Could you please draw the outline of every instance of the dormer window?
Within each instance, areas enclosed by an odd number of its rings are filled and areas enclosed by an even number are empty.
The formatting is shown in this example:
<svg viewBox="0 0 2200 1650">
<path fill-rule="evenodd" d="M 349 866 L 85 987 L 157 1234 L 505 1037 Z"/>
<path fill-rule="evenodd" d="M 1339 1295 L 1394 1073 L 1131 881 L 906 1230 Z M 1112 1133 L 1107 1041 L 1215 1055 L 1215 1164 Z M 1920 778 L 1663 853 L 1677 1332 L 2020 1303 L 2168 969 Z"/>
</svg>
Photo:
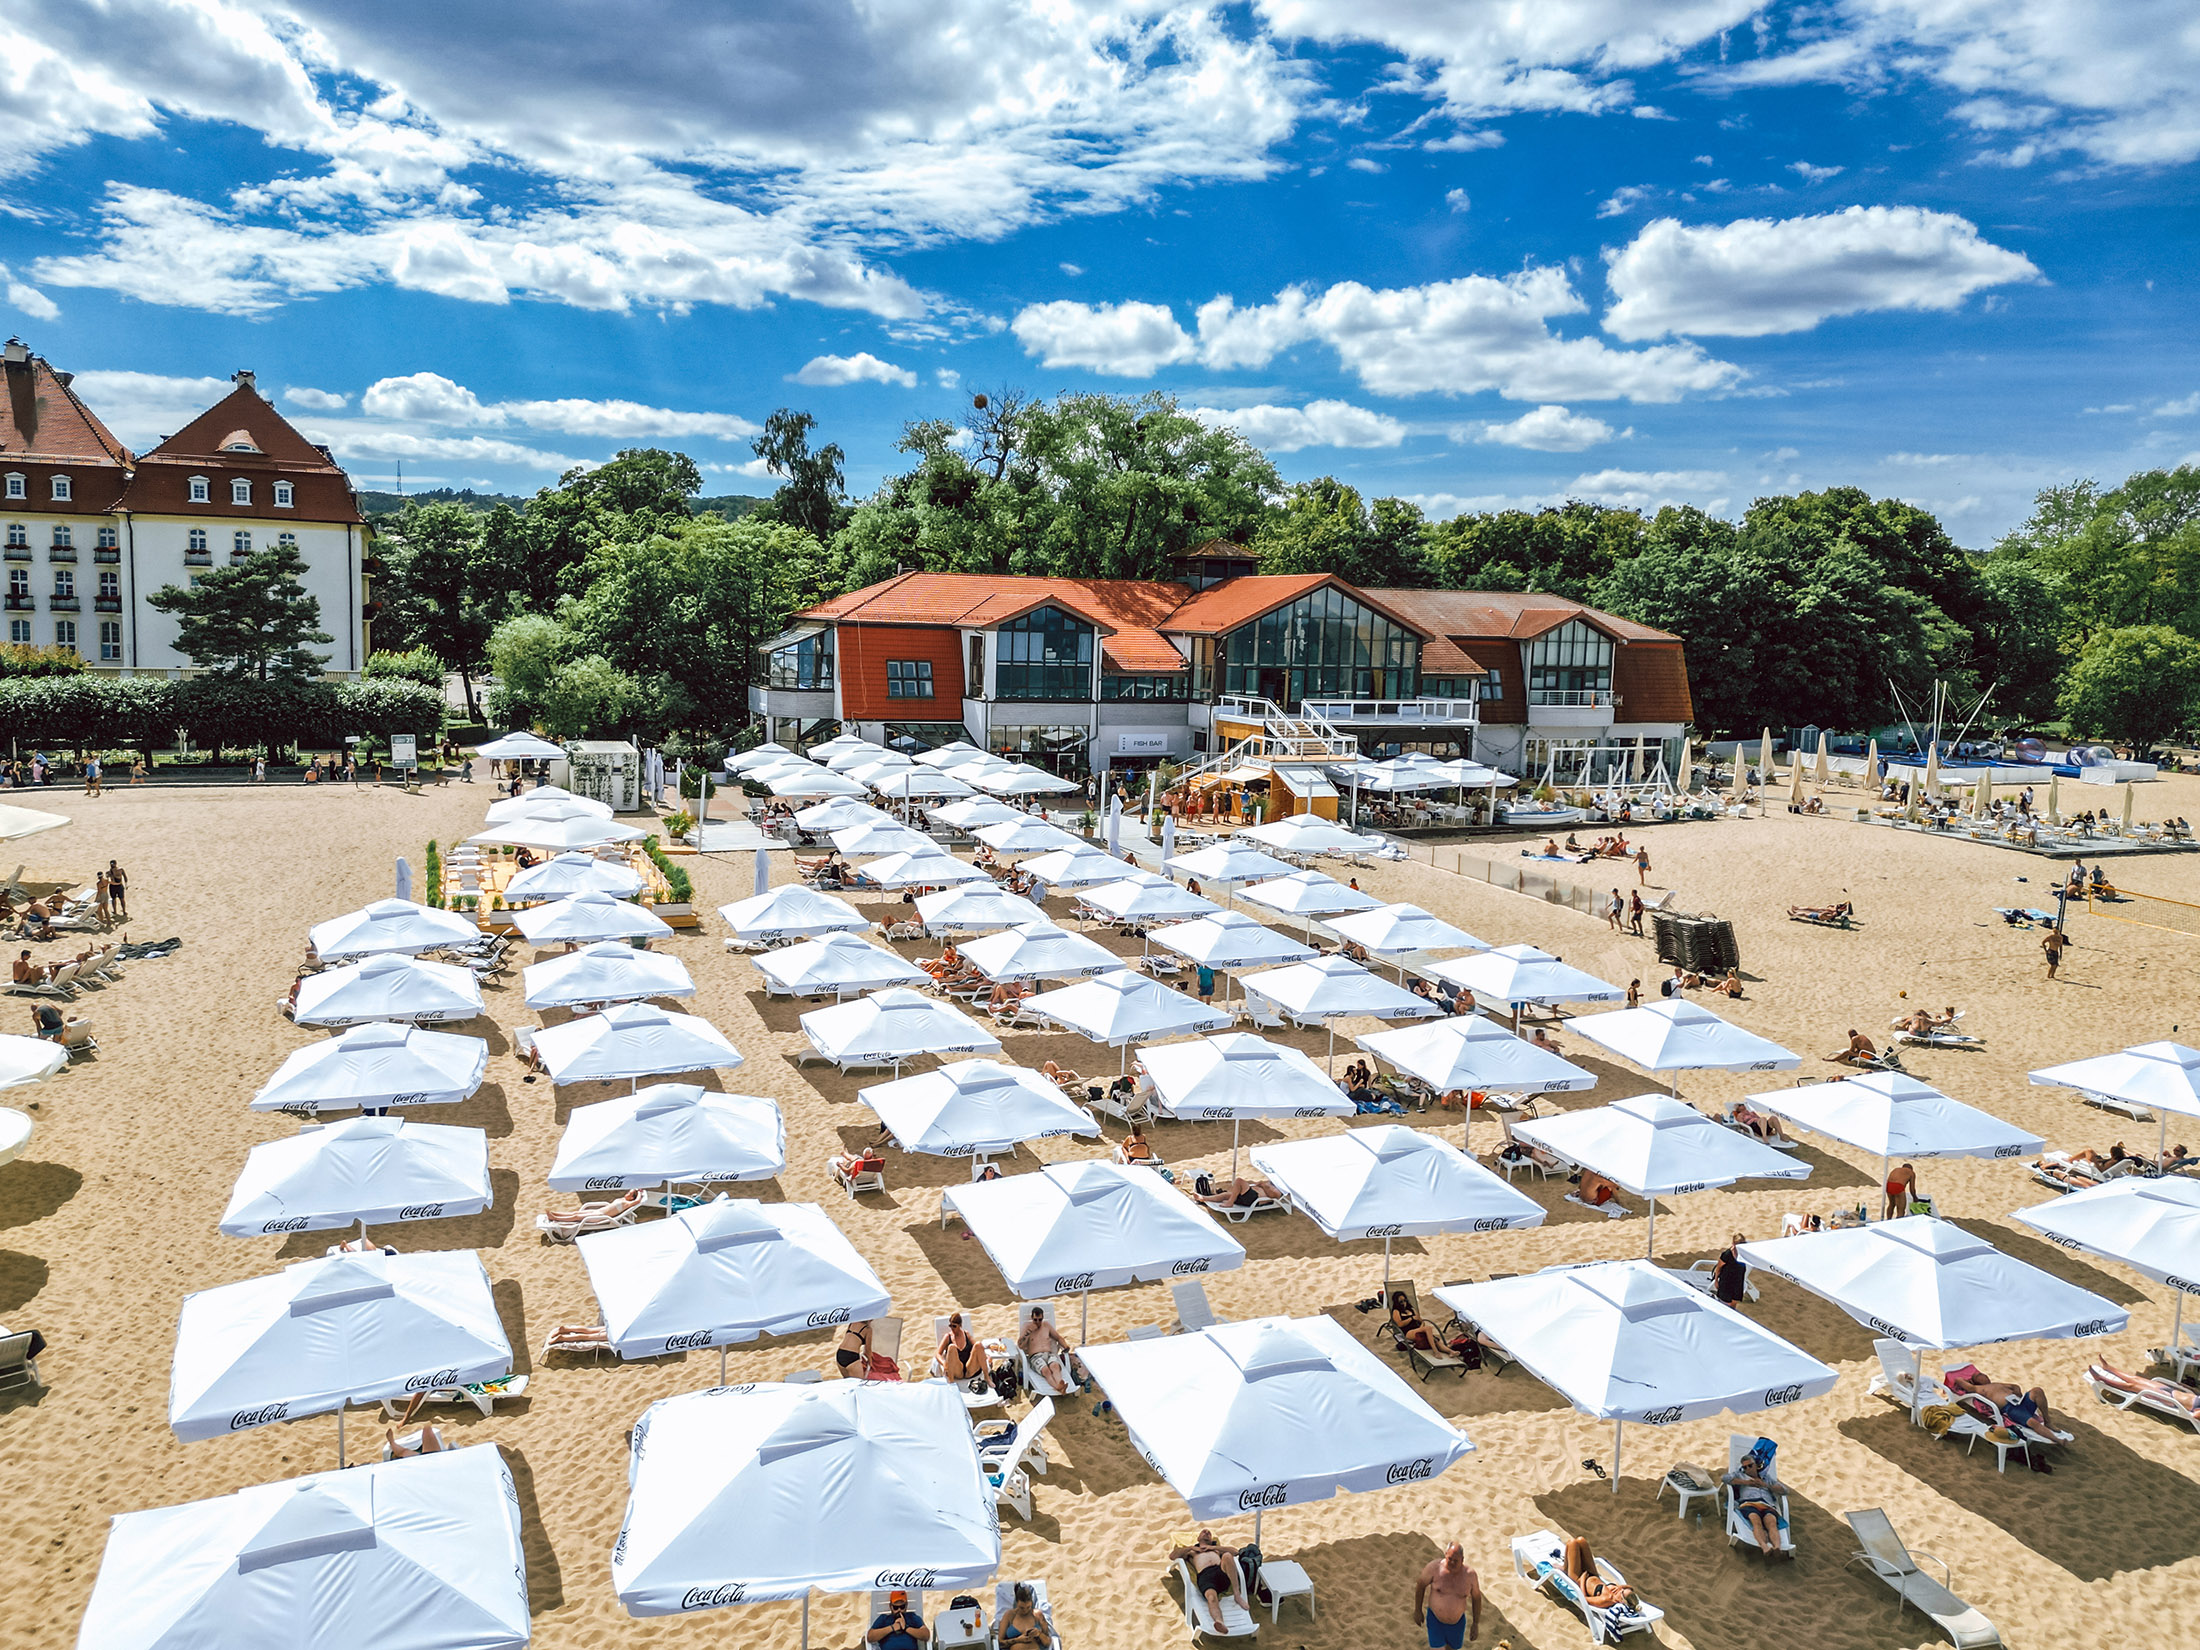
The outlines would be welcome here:
<svg viewBox="0 0 2200 1650">
<path fill-rule="evenodd" d="M 210 484 L 208 478 L 201 476 L 194 476 L 189 479 L 189 501 L 193 503 L 210 503 Z"/>
<path fill-rule="evenodd" d="M 273 502 L 277 508 L 292 508 L 294 503 L 293 484 L 288 481 L 278 481 L 273 484 Z"/>
<path fill-rule="evenodd" d="M 252 439 L 248 431 L 239 428 L 224 438 L 220 450 L 225 452 L 246 453 L 259 453 L 261 450 Z"/>
<path fill-rule="evenodd" d="M 13 500 L 27 499 L 27 486 L 26 479 L 22 474 L 10 472 L 5 476 L 5 498 Z"/>
<path fill-rule="evenodd" d="M 245 479 L 234 479 L 231 484 L 231 498 L 234 505 L 250 505 L 252 501 L 252 483 Z"/>
<path fill-rule="evenodd" d="M 73 495 L 72 478 L 66 475 L 54 475 L 51 480 L 51 497 L 55 502 L 72 502 Z"/>
</svg>

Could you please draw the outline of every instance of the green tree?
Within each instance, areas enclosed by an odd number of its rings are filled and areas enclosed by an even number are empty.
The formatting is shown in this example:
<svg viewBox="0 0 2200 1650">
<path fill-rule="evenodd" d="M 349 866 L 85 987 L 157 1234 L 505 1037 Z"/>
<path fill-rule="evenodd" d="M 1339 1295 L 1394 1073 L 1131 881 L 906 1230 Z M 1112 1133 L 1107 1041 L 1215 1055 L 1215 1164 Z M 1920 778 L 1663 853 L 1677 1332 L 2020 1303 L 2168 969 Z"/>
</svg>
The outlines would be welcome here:
<svg viewBox="0 0 2200 1650">
<path fill-rule="evenodd" d="M 0 678 L 76 675 L 87 668 L 85 660 L 74 648 L 37 647 L 26 644 L 0 644 Z"/>
<path fill-rule="evenodd" d="M 369 654 L 362 671 L 363 678 L 370 680 L 400 680 L 414 682 L 441 693 L 444 685 L 445 672 L 443 663 L 431 649 L 418 647 L 402 651 L 379 649 Z"/>
<path fill-rule="evenodd" d="M 1589 601 L 1598 585 L 1643 546 L 1646 528 L 1638 512 L 1569 500 L 1565 505 L 1534 511 L 1513 510 L 1458 516 L 1427 529 L 1427 554 L 1433 580 L 1439 588 L 1546 592 Z"/>
<path fill-rule="evenodd" d="M 493 720 L 506 727 L 526 727 L 541 715 L 557 673 L 573 654 L 573 638 L 564 625 L 547 613 L 529 613 L 514 616 L 495 626 L 486 645 L 488 663 L 497 680 L 489 705 Z"/>
<path fill-rule="evenodd" d="M 1428 582 L 1424 546 L 1427 524 L 1417 506 L 1398 499 L 1378 499 L 1371 510 L 1355 489 L 1330 477 L 1289 486 L 1280 509 L 1268 515 L 1251 544 L 1263 574 L 1330 572 L 1355 585 L 1374 588 L 1415 587 Z"/>
<path fill-rule="evenodd" d="M 552 738 L 609 737 L 623 732 L 640 707 L 642 695 L 639 684 L 600 655 L 589 654 L 560 665 L 549 684 L 541 706 L 541 720 Z"/>
<path fill-rule="evenodd" d="M 763 431 L 751 443 L 752 451 L 782 483 L 773 496 L 770 507 L 775 518 L 806 531 L 821 541 L 830 539 L 840 523 L 844 497 L 843 450 L 831 442 L 813 451 L 808 441 L 817 421 L 806 412 L 780 407 L 768 417 Z"/>
<path fill-rule="evenodd" d="M 1993 708 L 2003 716 L 2020 721 L 2041 721 L 2055 716 L 2061 674 L 2068 661 L 2064 643 L 2071 624 L 2067 597 L 2061 582 L 2027 560 L 1998 554 L 1984 558 L 1978 569 L 1981 607 L 1977 636 L 1979 676 L 1996 686 Z"/>
<path fill-rule="evenodd" d="M 494 511 L 483 524 L 484 588 L 520 589 L 525 598 L 490 616 L 498 619 L 513 611 L 548 611 L 560 595 L 577 594 L 585 582 L 584 564 L 590 552 L 610 538 L 644 538 L 667 523 L 689 517 L 688 499 L 700 491 L 701 475 L 693 460 L 685 454 L 654 448 L 625 449 L 604 465 L 567 471 L 556 487 L 543 489 L 518 513 Z"/>
<path fill-rule="evenodd" d="M 146 599 L 154 609 L 178 617 L 177 648 L 197 666 L 220 676 L 257 679 L 318 677 L 329 656 L 310 652 L 307 644 L 331 642 L 331 636 L 320 630 L 319 601 L 306 593 L 299 577 L 305 566 L 295 547 L 279 546 L 254 553 L 241 562 L 201 574 L 194 586 L 163 585 Z"/>
<path fill-rule="evenodd" d="M 2087 479 L 2045 490 L 2037 496 L 2032 518 L 1998 544 L 1994 558 L 2026 561 L 2060 588 L 2068 611 L 2070 640 L 2080 643 L 2100 630 L 2163 625 L 2200 637 L 2200 465 L 2136 473 L 2110 491 Z"/>
<path fill-rule="evenodd" d="M 2097 633 L 2084 647 L 2065 675 L 2059 701 L 2062 714 L 2079 737 L 2100 737 L 2141 748 L 2151 746 L 2192 725 L 2200 713 L 2200 642 L 2166 625 L 2126 627 Z"/>
<path fill-rule="evenodd" d="M 383 526 L 378 539 L 387 570 L 376 591 L 386 606 L 376 626 L 377 639 L 397 652 L 420 646 L 431 651 L 444 668 L 459 675 L 469 718 L 480 715 L 473 682 L 506 587 L 488 577 L 492 569 L 483 548 L 486 517 L 457 502 L 411 504 Z"/>
</svg>

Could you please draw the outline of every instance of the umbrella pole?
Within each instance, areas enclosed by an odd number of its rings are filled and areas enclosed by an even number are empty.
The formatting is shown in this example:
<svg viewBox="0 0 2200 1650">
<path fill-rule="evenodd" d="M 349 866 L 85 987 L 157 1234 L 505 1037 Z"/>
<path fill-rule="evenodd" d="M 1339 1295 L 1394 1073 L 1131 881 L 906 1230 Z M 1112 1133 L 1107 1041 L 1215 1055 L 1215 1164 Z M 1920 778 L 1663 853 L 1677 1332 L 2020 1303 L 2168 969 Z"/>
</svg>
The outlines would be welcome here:
<svg viewBox="0 0 2200 1650">
<path fill-rule="evenodd" d="M 720 1358 L 720 1365 L 718 1385 L 723 1388 L 726 1384 L 727 1362 L 727 1348 L 723 1346 L 719 1347 Z"/>
<path fill-rule="evenodd" d="M 802 1650 L 808 1650 L 809 1640 L 809 1629 L 810 1601 L 806 1590 L 802 1601 L 801 1642 Z"/>
<path fill-rule="evenodd" d="M 1256 1517 L 1254 1545 L 1258 1548 L 1261 1538 L 1263 1509 L 1256 1507 Z"/>
<path fill-rule="evenodd" d="M 1911 1408 L 1911 1419 L 1913 1425 L 1921 1424 L 1922 1396 L 1922 1347 L 1913 1350 L 1913 1394 Z"/>
<path fill-rule="evenodd" d="M 2184 1291 L 2180 1289 L 2176 1291 L 2175 1312 L 2173 1322 L 2173 1331 L 2170 1343 L 2170 1349 L 2173 1355 L 2182 1344 L 2182 1310 Z"/>
<path fill-rule="evenodd" d="M 1614 1460 L 1611 1473 L 1612 1493 L 1616 1497 L 1619 1492 L 1621 1472 L 1624 1421 L 1616 1419 L 1614 1437 Z"/>
<path fill-rule="evenodd" d="M 1241 1120 L 1233 1117 L 1233 1147 L 1231 1171 L 1233 1186 L 1237 1177 L 1239 1160 L 1239 1135 L 1241 1127 Z"/>
<path fill-rule="evenodd" d="M 1089 1342 L 1089 1289 L 1080 1291 L 1080 1346 Z"/>
<path fill-rule="evenodd" d="M 341 1401 L 337 1407 L 337 1422 L 340 1470 L 348 1466 L 348 1462 L 345 1439 L 345 1422 L 344 1405 Z"/>
<path fill-rule="evenodd" d="M 1656 1208 L 1656 1195 L 1652 1193 L 1646 1196 L 1648 1207 L 1647 1214 L 1646 1259 L 1654 1258 L 1654 1232 Z"/>
<path fill-rule="evenodd" d="M 1327 1021 L 1328 1035 L 1328 1045 L 1326 1057 L 1326 1067 L 1328 1075 L 1334 1079 L 1334 1036 L 1335 1020 L 1332 1018 Z"/>
<path fill-rule="evenodd" d="M 1383 1287 L 1383 1293 L 1387 1302 L 1391 1265 L 1392 1239 L 1387 1234 L 1384 1240 L 1385 1248 Z"/>
</svg>

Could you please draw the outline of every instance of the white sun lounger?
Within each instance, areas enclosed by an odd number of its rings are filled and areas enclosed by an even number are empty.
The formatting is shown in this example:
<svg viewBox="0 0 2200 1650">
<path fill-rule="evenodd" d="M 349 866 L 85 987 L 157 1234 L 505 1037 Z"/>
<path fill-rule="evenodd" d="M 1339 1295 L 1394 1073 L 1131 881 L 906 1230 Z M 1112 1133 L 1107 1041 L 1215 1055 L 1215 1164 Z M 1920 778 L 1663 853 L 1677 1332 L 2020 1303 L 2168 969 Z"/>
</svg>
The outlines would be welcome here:
<svg viewBox="0 0 2200 1650">
<path fill-rule="evenodd" d="M 1564 1540 L 1553 1532 L 1542 1530 L 1512 1538 L 1511 1547 L 1517 1574 L 1582 1614 L 1594 1644 L 1618 1643 L 1627 1635 L 1639 1632 L 1654 1635 L 1656 1623 L 1663 1619 L 1663 1611 L 1640 1600 L 1628 1605 L 1595 1607 L 1588 1604 L 1578 1585 L 1563 1569 Z M 1608 1561 L 1599 1557 L 1596 1565 L 1608 1583 L 1621 1586 L 1626 1578 Z"/>
<path fill-rule="evenodd" d="M 834 1179 L 852 1200 L 862 1193 L 885 1193 L 887 1189 L 883 1169 L 850 1172 L 843 1167 L 838 1158 L 829 1160 L 829 1169 Z"/>
<path fill-rule="evenodd" d="M 1735 1485 L 1721 1485 L 1727 1537 L 1730 1545 L 1744 1545 L 1757 1550 L 1757 1536 L 1739 1506 Z M 1773 1491 L 1778 1513 L 1778 1550 L 1791 1555 L 1796 1548 L 1791 1529 L 1789 1499 L 1784 1486 L 1778 1482 L 1775 1461 Z M 1728 1467 L 1729 1474 L 1739 1470 L 1745 1457 L 1753 1450 L 1758 1440 L 1751 1436 L 1730 1433 Z"/>
<path fill-rule="evenodd" d="M 1022 1450 L 1024 1464 L 1028 1469 L 1046 1475 L 1050 1464 L 1044 1433 L 1056 1413 L 1053 1398 L 1039 1398 L 1021 1421 L 974 1421 L 981 1460 L 991 1474 L 997 1461 L 1012 1451 Z M 996 1427 L 1006 1430 L 990 1431 Z"/>
<path fill-rule="evenodd" d="M 2119 1409 L 2128 1410 L 2136 1408 L 2175 1419 L 2191 1426 L 2200 1433 L 2200 1416 L 2168 1399 L 2145 1392 L 2130 1391 L 2114 1385 L 2101 1378 L 2097 1366 L 2089 1366 L 2083 1378 L 2088 1386 L 2101 1401 Z"/>
<path fill-rule="evenodd" d="M 1195 1637 L 1218 1638 L 1249 1638 L 1257 1635 L 1257 1621 L 1227 1593 L 1221 1594 L 1218 1609 L 1209 1605 L 1188 1560 L 1176 1559 L 1174 1565 L 1184 1596 L 1187 1621 Z"/>
<path fill-rule="evenodd" d="M 1171 1284 L 1171 1291 L 1177 1314 L 1175 1329 L 1178 1333 L 1202 1330 L 1229 1321 L 1214 1312 L 1205 1291 L 1204 1284 L 1196 1279 Z"/>
<path fill-rule="evenodd" d="M 429 1389 L 425 1402 L 433 1404 L 471 1404 L 484 1416 L 492 1415 L 496 1402 L 523 1396 L 529 1384 L 529 1375 L 520 1373 L 485 1382 Z M 387 1418 L 395 1419 L 402 1414 L 409 1400 L 400 1398 L 384 1398 L 382 1406 Z"/>
<path fill-rule="evenodd" d="M 1034 1513 L 1031 1483 L 1024 1469 L 1026 1458 L 1046 1421 L 1052 1419 L 1053 1407 L 1052 1399 L 1043 1399 L 1026 1420 L 1038 1418 L 1034 1425 L 1019 1425 L 1015 1432 L 1015 1442 L 1004 1455 L 981 1462 L 988 1479 L 995 1489 L 997 1507 L 1011 1507 L 1029 1524 Z M 1045 1410 L 1044 1418 L 1039 1417 L 1040 1408 Z"/>
<path fill-rule="evenodd" d="M 1026 1391 L 1036 1397 L 1066 1396 L 1066 1393 L 1058 1393 L 1052 1383 L 1043 1378 L 1035 1361 L 1023 1352 L 1019 1342 L 1015 1342 L 1020 1371 Z M 1040 1309 L 1049 1328 L 1059 1333 L 1055 1304 L 1051 1302 L 1042 1303 Z M 1061 1373 L 1065 1381 L 1070 1381 L 1069 1390 L 1076 1391 L 1076 1383 L 1071 1378 L 1064 1353 L 1065 1361 Z M 1022 1324 L 1028 1320 L 1028 1313 L 1018 1313 L 1018 1333 L 1020 1338 Z"/>
<path fill-rule="evenodd" d="M 1871 1377 L 1868 1390 L 1914 1412 L 1931 1405 L 1954 1405 L 1963 1409 L 1963 1401 L 1945 1387 L 1935 1373 L 1922 1374 L 1922 1399 L 1913 1405 L 1912 1355 L 1909 1349 L 1893 1339 L 1877 1339 L 1873 1342 L 1881 1372 Z M 1984 1439 L 1996 1450 L 1997 1471 L 2005 1471 L 2007 1459 L 2012 1450 L 2029 1456 L 2029 1446 L 2057 1441 L 2044 1434 L 1999 1428 L 1966 1409 L 1941 1434 L 1946 1438 L 1964 1437 L 1968 1454 Z"/>
<path fill-rule="evenodd" d="M 1993 1622 L 1952 1592 L 1952 1572 L 1943 1560 L 1929 1553 L 1912 1554 L 1901 1540 L 1884 1510 L 1875 1508 L 1849 1512 L 1845 1516 L 1861 1545 L 1851 1562 L 1862 1562 L 1898 1593 L 1900 1601 L 1928 1616 L 1958 1650 L 1979 1650 L 2004 1643 Z M 1940 1565 L 1944 1579 L 1936 1582 L 1917 1566 L 1918 1556 Z"/>
</svg>

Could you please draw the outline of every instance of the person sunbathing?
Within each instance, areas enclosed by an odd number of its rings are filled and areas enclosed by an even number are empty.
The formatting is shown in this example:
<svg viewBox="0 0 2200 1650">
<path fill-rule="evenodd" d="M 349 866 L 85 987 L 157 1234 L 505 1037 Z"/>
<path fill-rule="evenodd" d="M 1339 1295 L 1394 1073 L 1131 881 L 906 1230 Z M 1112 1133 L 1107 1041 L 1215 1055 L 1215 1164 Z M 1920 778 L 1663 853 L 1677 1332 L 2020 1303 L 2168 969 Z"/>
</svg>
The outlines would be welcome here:
<svg viewBox="0 0 2200 1650">
<path fill-rule="evenodd" d="M 2130 1159 L 2131 1154 L 2127 1152 L 2123 1142 L 2117 1140 L 2105 1154 L 2088 1148 L 2068 1154 L 2072 1163 L 2084 1163 L 2103 1170 L 2114 1168 Z"/>
<path fill-rule="evenodd" d="M 12 966 L 13 982 L 19 985 L 35 985 L 44 984 L 52 971 L 50 966 L 37 964 L 32 961 L 32 953 L 27 949 L 23 949 Z"/>
<path fill-rule="evenodd" d="M 1939 1023 L 1929 1009 L 1920 1008 L 1912 1014 L 1898 1021 L 1896 1026 L 1906 1034 L 1923 1037 L 1931 1035 Z"/>
<path fill-rule="evenodd" d="M 1084 1079 L 1075 1071 L 1060 1067 L 1056 1061 L 1048 1060 L 1042 1065 L 1042 1075 L 1065 1093 L 1073 1096 L 1086 1086 Z"/>
<path fill-rule="evenodd" d="M 547 1350 L 580 1349 L 608 1346 L 609 1342 L 608 1329 L 602 1324 L 561 1324 L 555 1326 L 546 1343 Z"/>
<path fill-rule="evenodd" d="M 2162 1152 L 2156 1161 L 2156 1166 L 2164 1173 L 2177 1172 L 2197 1161 L 2183 1143 L 2179 1143 Z"/>
<path fill-rule="evenodd" d="M 870 1321 L 851 1321 L 844 1330 L 835 1350 L 836 1367 L 841 1378 L 864 1379 L 872 1353 L 872 1333 Z"/>
<path fill-rule="evenodd" d="M 1826 1062 L 1849 1064 L 1853 1066 L 1867 1066 L 1875 1063 L 1878 1058 L 1877 1050 L 1872 1040 L 1854 1027 L 1847 1031 L 1848 1045 L 1844 1050 L 1822 1057 Z"/>
<path fill-rule="evenodd" d="M 645 1194 L 640 1188 L 635 1188 L 616 1199 L 594 1204 L 584 1204 L 576 1209 L 544 1211 L 544 1218 L 554 1224 L 571 1225 L 614 1220 L 640 1207 Z"/>
<path fill-rule="evenodd" d="M 1576 835 L 1570 832 L 1565 842 L 1565 852 L 1569 854 L 1578 854 L 1582 851 Z M 1605 839 L 1599 837 L 1597 845 L 1597 852 L 1601 853 L 1604 849 Z"/>
<path fill-rule="evenodd" d="M 1744 1520 L 1763 1553 L 1768 1557 L 1777 1556 L 1780 1550 L 1779 1485 L 1770 1459 L 1760 1450 L 1753 1450 L 1722 1480 L 1734 1491 L 1734 1507 Z"/>
<path fill-rule="evenodd" d="M 937 958 L 920 959 L 919 966 L 938 980 L 944 980 L 961 972 L 964 966 L 961 955 L 951 941 L 943 946 L 942 952 Z"/>
<path fill-rule="evenodd" d="M 1790 906 L 1787 914 L 1794 919 L 1828 923 L 1840 922 L 1853 913 L 1853 904 L 1843 901 L 1830 906 L 1820 907 Z"/>
<path fill-rule="evenodd" d="M 1757 1111 L 1739 1100 L 1733 1107 L 1730 1120 L 1746 1129 L 1758 1139 L 1769 1143 L 1792 1144 L 1791 1139 L 1785 1134 L 1782 1122 L 1777 1116 Z"/>
<path fill-rule="evenodd" d="M 1542 857 L 1553 859 L 1561 857 L 1560 849 L 1555 839 L 1547 839 L 1541 850 Z"/>
<path fill-rule="evenodd" d="M 1033 1587 L 1029 1582 L 1013 1583 L 1011 1606 L 998 1617 L 995 1626 L 997 1643 L 1003 1647 L 1016 1646 L 1018 1650 L 1049 1650 L 1054 1641 L 1052 1629 L 1036 1605 Z"/>
<path fill-rule="evenodd" d="M 945 1331 L 937 1349 L 937 1355 L 943 1377 L 951 1382 L 961 1382 L 983 1373 L 986 1366 L 985 1350 L 965 1329 L 961 1311 L 950 1313 Z"/>
<path fill-rule="evenodd" d="M 1047 1319 L 1043 1307 L 1033 1307 L 1018 1337 L 1018 1345 L 1035 1372 L 1059 1396 L 1067 1394 L 1076 1380 L 1070 1357 L 1070 1348 Z"/>
<path fill-rule="evenodd" d="M 1554 1054 L 1561 1052 L 1559 1046 L 1546 1027 L 1536 1026 L 1529 1040 L 1535 1047 Z"/>
<path fill-rule="evenodd" d="M 2133 1374 L 2099 1361 L 2089 1366 L 2089 1372 L 2098 1383 L 2115 1390 L 2136 1394 L 2177 1406 L 2200 1417 L 2200 1393 L 2177 1382 L 2160 1377 Z"/>
<path fill-rule="evenodd" d="M 988 1011 L 997 1014 L 1011 1010 L 1033 991 L 1030 983 L 1016 982 L 1003 982 L 994 986 L 987 1003 Z"/>
<path fill-rule="evenodd" d="M 415 1442 L 409 1444 L 401 1440 L 396 1429 L 385 1428 L 386 1450 L 389 1459 L 399 1459 L 443 1451 L 447 1447 L 436 1428 L 424 1423 Z M 426 1389 L 415 1393 L 398 1419 L 397 1428 L 401 1429 L 410 1425 L 429 1395 Z"/>
<path fill-rule="evenodd" d="M 1121 1160 L 1127 1164 L 1148 1163 L 1159 1163 L 1158 1157 L 1143 1131 L 1142 1124 L 1134 1121 L 1129 1126 L 1128 1132 L 1118 1148 Z"/>
<path fill-rule="evenodd" d="M 1713 983 L 1711 988 L 1714 993 L 1723 995 L 1731 999 L 1740 1000 L 1744 995 L 1743 983 L 1736 969 L 1730 968 L 1724 978 Z"/>
<path fill-rule="evenodd" d="M 1586 1537 L 1573 1537 L 1565 1543 L 1562 1560 L 1564 1572 L 1577 1586 L 1584 1601 L 1593 1608 L 1608 1609 L 1631 1605 L 1635 1602 L 1635 1592 L 1629 1584 L 1609 1582 L 1603 1577 Z"/>
<path fill-rule="evenodd" d="M 1226 1188 L 1213 1190 L 1204 1194 L 1194 1190 L 1192 1194 L 1197 1201 L 1214 1208 L 1250 1208 L 1262 1200 L 1281 1202 L 1285 1195 L 1269 1180 L 1257 1176 L 1249 1180 L 1241 1177 L 1233 1179 Z"/>
<path fill-rule="evenodd" d="M 2060 1439 L 2067 1439 L 2069 1435 L 2054 1426 L 2042 1387 L 2022 1389 L 2011 1383 L 1995 1381 L 1974 1365 L 1965 1369 L 1946 1372 L 1942 1380 L 1950 1391 L 1960 1396 L 1977 1396 L 1996 1406 L 2006 1426 L 2032 1430 Z"/>
<path fill-rule="evenodd" d="M 1195 1586 L 1207 1599 L 1211 1613 L 1219 1620 L 1222 1596 L 1227 1591 L 1242 1611 L 1248 1608 L 1241 1568 L 1237 1561 L 1237 1549 L 1220 1545 L 1211 1530 L 1202 1528 L 1192 1545 L 1172 1548 L 1170 1560 L 1188 1562 L 1193 1573 Z"/>
<path fill-rule="evenodd" d="M 859 1151 L 838 1154 L 831 1161 L 832 1170 L 842 1178 L 852 1179 L 859 1174 L 878 1173 L 885 1167 L 881 1149 L 891 1136 L 888 1128 L 883 1126 L 873 1140 Z"/>
<path fill-rule="evenodd" d="M 1592 1208 L 1600 1210 L 1613 1203 L 1617 1196 L 1618 1189 L 1614 1183 L 1592 1170 L 1584 1168 L 1580 1172 L 1576 1196 L 1580 1202 Z"/>
</svg>

